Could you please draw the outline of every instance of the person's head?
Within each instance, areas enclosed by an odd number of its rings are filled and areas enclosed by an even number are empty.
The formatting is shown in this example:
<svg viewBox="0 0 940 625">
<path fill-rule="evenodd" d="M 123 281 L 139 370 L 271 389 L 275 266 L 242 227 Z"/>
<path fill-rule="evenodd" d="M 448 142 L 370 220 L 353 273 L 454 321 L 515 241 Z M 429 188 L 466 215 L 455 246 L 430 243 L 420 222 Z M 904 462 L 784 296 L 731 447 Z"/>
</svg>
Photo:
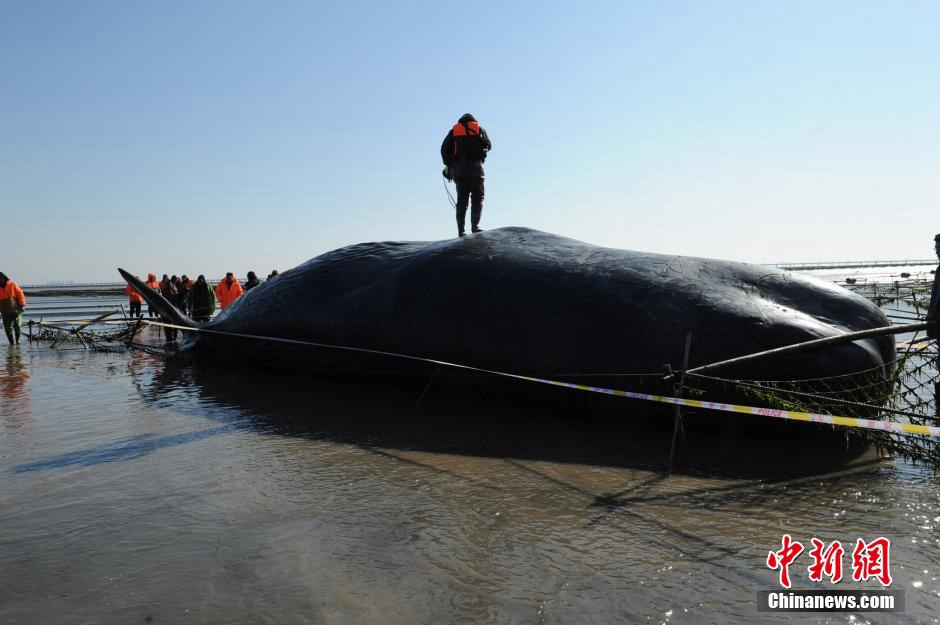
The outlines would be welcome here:
<svg viewBox="0 0 940 625">
<path fill-rule="evenodd" d="M 227 272 L 225 277 L 225 281 L 230 284 L 234 281 L 234 276 L 232 272 Z"/>
<path fill-rule="evenodd" d="M 181 277 L 181 281 L 184 282 L 188 282 L 189 280 L 188 276 L 185 274 L 184 273 Z"/>
<path fill-rule="evenodd" d="M 171 276 L 170 280 L 175 283 L 179 281 L 179 279 L 175 274 Z"/>
<path fill-rule="evenodd" d="M 256 280 L 257 278 L 256 274 L 252 271 L 248 271 L 247 274 L 247 278 L 250 280 Z"/>
<path fill-rule="evenodd" d="M 458 122 L 462 123 L 475 122 L 477 121 L 472 114 L 466 113 L 460 117 L 458 121 Z"/>
<path fill-rule="evenodd" d="M 269 275 L 268 278 L 270 278 L 274 277 L 278 275 L 278 271 L 275 269 L 273 269 Z"/>
<path fill-rule="evenodd" d="M 204 283 L 205 281 L 205 276 L 201 274 L 197 277 L 197 282 Z"/>
<path fill-rule="evenodd" d="M 156 280 L 156 275 L 153 273 L 148 273 L 147 278 L 148 276 L 148 281 L 152 281 Z"/>
<path fill-rule="evenodd" d="M 8 278 L 4 273 L 0 272 L 0 287 L 5 287 L 9 279 Z"/>
<path fill-rule="evenodd" d="M 162 279 L 162 281 L 168 281 L 168 279 L 169 279 L 167 274 L 163 274 Z"/>
</svg>

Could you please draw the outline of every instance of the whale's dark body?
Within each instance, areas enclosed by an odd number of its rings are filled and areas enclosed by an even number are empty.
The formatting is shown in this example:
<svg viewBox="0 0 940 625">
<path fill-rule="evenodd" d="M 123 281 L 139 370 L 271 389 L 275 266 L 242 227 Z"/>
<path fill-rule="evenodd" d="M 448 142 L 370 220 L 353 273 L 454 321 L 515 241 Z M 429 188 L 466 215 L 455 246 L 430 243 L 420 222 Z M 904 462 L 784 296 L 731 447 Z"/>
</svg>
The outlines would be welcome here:
<svg viewBox="0 0 940 625">
<path fill-rule="evenodd" d="M 867 300 L 835 285 L 770 267 L 699 258 L 662 255 L 605 248 L 526 228 L 502 228 L 463 238 L 434 242 L 363 243 L 325 253 L 256 287 L 203 327 L 213 331 L 281 338 L 419 356 L 492 370 L 552 377 L 629 388 L 634 378 L 622 374 L 659 374 L 665 365 L 680 366 L 687 331 L 693 333 L 690 367 L 817 338 L 888 325 L 885 315 Z M 437 366 L 406 359 L 212 334 L 183 332 L 182 349 L 253 361 L 329 369 L 427 373 Z M 893 338 L 884 336 L 845 344 L 823 351 L 768 360 L 726 373 L 754 379 L 800 379 L 838 375 L 884 366 L 894 360 Z M 644 388 L 660 384 L 653 376 Z M 148 300 L 162 299 L 147 291 Z M 195 324 L 176 315 L 179 323 Z"/>
</svg>

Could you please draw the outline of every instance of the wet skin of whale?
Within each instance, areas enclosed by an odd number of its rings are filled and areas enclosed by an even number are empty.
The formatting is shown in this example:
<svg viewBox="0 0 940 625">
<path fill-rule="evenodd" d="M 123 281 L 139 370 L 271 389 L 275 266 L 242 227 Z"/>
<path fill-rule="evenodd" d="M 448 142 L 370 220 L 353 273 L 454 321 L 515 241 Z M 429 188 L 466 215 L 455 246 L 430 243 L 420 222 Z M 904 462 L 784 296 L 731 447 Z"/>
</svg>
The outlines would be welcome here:
<svg viewBox="0 0 940 625">
<path fill-rule="evenodd" d="M 633 389 L 642 378 L 645 390 L 666 390 L 658 380 L 666 364 L 679 368 L 687 332 L 692 332 L 691 367 L 813 339 L 889 325 L 883 313 L 869 301 L 836 285 L 774 268 L 734 262 L 605 248 L 534 230 L 512 226 L 446 241 L 361 243 L 322 254 L 255 287 L 202 328 L 219 332 L 281 338 L 417 356 L 488 369 Z M 182 332 L 181 349 L 243 360 L 322 369 L 427 373 L 438 367 L 412 360 L 206 333 Z M 894 358 L 893 337 L 881 336 L 814 352 L 775 358 L 724 373 L 750 379 L 802 379 L 837 375 L 882 367 L 886 376 Z M 174 322 L 197 327 L 148 288 L 140 291 Z M 141 283 L 122 270 L 126 279 L 140 289 Z M 623 374 L 650 374 L 643 378 Z"/>
</svg>

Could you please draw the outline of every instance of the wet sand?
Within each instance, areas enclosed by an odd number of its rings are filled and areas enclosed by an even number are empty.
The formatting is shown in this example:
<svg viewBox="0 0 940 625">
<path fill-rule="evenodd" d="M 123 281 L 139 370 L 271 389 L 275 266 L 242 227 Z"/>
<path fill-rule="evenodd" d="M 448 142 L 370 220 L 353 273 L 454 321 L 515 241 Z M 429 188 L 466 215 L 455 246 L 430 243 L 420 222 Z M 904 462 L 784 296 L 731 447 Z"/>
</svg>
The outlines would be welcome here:
<svg viewBox="0 0 940 625">
<path fill-rule="evenodd" d="M 669 433 L 640 436 L 629 423 L 631 403 L 625 403 L 622 423 L 554 413 L 434 386 L 415 410 L 419 388 L 247 367 L 221 362 L 162 358 L 140 352 L 100 353 L 24 345 L 0 351 L 0 623 L 736 623 L 936 623 L 940 597 L 940 484 L 937 477 L 905 462 L 852 453 L 836 462 L 781 445 L 779 456 L 792 462 L 760 478 L 753 474 L 783 463 L 771 457 L 757 470 L 663 472 Z M 779 549 L 783 532 L 808 544 L 811 536 L 848 543 L 883 535 L 892 539 L 892 587 L 906 592 L 905 614 L 772 614 L 756 612 L 757 591 L 776 588 L 776 574 L 764 565 L 768 550 Z M 724 453 L 711 440 L 697 438 L 689 442 L 692 461 Z M 808 582 L 805 556 L 792 571 L 795 588 L 833 588 Z M 836 588 L 878 588 L 878 583 L 842 582 Z"/>
</svg>

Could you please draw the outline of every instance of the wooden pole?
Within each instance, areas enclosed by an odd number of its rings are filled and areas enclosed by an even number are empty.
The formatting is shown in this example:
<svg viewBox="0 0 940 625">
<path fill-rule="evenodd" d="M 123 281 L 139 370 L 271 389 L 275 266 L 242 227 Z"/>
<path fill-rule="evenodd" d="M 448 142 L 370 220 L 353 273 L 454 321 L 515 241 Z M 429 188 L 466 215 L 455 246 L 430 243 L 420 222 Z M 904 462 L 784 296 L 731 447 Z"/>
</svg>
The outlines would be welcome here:
<svg viewBox="0 0 940 625">
<path fill-rule="evenodd" d="M 85 322 L 73 331 L 77 333 L 81 331 L 88 326 L 94 323 L 101 321 L 110 316 L 120 311 L 110 311 L 99 316 L 91 320 Z"/>
<path fill-rule="evenodd" d="M 935 322 L 921 322 L 910 324 L 894 325 L 843 334 L 804 342 L 738 357 L 689 369 L 686 373 L 695 374 L 706 374 L 722 368 L 745 363 L 750 363 L 772 357 L 809 351 L 878 336 L 906 333 L 925 330 Z M 667 376 L 668 381 L 672 376 Z"/>
<path fill-rule="evenodd" d="M 668 464 L 668 473 L 672 473 L 677 440 L 679 434 L 682 429 L 682 415 L 680 405 L 674 404 L 674 429 L 670 448 L 670 452 Z M 681 399 L 684 389 L 684 381 L 689 359 L 692 336 L 692 332 L 687 332 L 685 343 L 682 367 L 676 392 L 676 397 Z"/>
<path fill-rule="evenodd" d="M 412 410 L 412 416 L 415 416 L 419 407 L 426 395 L 430 389 L 440 369 L 438 368 L 433 371 L 433 372 L 414 406 Z"/>
</svg>

